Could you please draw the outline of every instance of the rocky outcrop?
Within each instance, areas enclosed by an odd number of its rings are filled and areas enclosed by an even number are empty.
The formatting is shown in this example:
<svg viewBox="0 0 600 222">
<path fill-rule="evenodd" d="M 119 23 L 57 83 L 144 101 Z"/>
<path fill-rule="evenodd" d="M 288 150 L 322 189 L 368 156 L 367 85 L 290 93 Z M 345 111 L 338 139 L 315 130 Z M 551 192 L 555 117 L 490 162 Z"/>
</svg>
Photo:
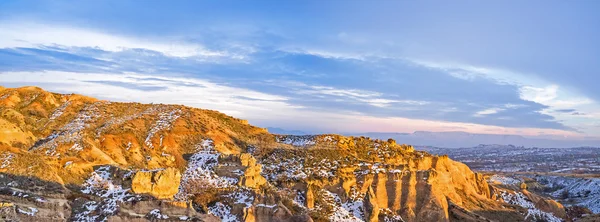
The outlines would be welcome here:
<svg viewBox="0 0 600 222">
<path fill-rule="evenodd" d="M 287 207 L 280 203 L 275 204 L 271 205 L 264 204 L 258 205 L 254 208 L 254 220 L 258 222 L 277 221 L 291 221 L 291 218 L 294 216 Z"/>
<path fill-rule="evenodd" d="M 242 166 L 245 167 L 243 174 L 240 178 L 238 185 L 241 186 L 256 189 L 268 182 L 261 174 L 262 170 L 262 165 L 257 163 L 257 160 L 251 155 L 247 153 L 240 154 L 240 161 Z"/>
<path fill-rule="evenodd" d="M 203 221 L 221 221 L 213 215 L 206 215 L 196 212 L 192 207 L 190 203 L 167 202 L 147 201 L 140 201 L 138 202 L 131 202 L 120 205 L 120 214 L 112 216 L 107 219 L 110 221 L 127 221 L 134 217 L 143 215 L 145 216 L 139 219 L 144 219 L 141 221 L 147 221 L 144 217 L 152 219 L 163 219 L 161 218 L 157 218 L 158 215 L 165 215 L 170 218 L 178 220 L 181 218 L 199 218 Z M 152 212 L 158 212 L 153 214 Z"/>
<path fill-rule="evenodd" d="M 338 189 L 343 191 L 341 202 L 351 201 L 354 196 L 364 196 L 363 200 L 365 212 L 365 220 L 377 220 L 380 209 L 391 212 L 390 214 L 401 216 L 405 221 L 449 221 L 449 202 L 461 207 L 477 209 L 482 205 L 490 205 L 494 206 L 489 187 L 483 175 L 473 173 L 463 164 L 452 161 L 444 156 L 419 155 L 416 159 L 410 156 L 386 166 L 371 164 L 358 164 L 358 167 L 345 167 L 337 170 L 338 174 L 326 180 L 309 180 L 306 193 L 306 207 L 310 209 L 318 208 L 315 204 L 315 193 L 321 189 L 326 189 L 336 193 Z"/>
<path fill-rule="evenodd" d="M 167 169 L 155 171 L 140 171 L 136 172 L 133 178 L 131 185 L 133 192 L 143 194 L 149 194 L 159 199 L 173 199 L 173 196 L 178 193 L 178 190 L 181 178 L 181 173 L 177 169 L 173 168 L 167 168 Z"/>
<path fill-rule="evenodd" d="M 539 209 L 544 212 L 548 212 L 553 214 L 555 216 L 561 218 L 567 218 L 567 213 L 565 207 L 561 204 L 551 199 L 545 198 L 539 195 L 532 193 L 531 193 L 526 190 L 521 190 L 521 191 L 534 205 L 536 209 Z"/>
</svg>

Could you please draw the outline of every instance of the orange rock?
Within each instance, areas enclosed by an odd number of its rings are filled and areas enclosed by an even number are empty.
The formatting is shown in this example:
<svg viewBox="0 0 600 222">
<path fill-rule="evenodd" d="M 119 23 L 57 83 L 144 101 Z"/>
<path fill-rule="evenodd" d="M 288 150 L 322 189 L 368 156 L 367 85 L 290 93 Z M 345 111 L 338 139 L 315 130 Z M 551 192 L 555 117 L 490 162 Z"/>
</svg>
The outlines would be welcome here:
<svg viewBox="0 0 600 222">
<path fill-rule="evenodd" d="M 177 169 L 173 168 L 167 168 L 167 169 L 156 171 L 138 171 L 133 178 L 132 183 L 132 191 L 136 193 L 145 194 L 149 194 L 154 196 L 160 199 L 172 199 L 175 194 L 177 194 L 181 177 L 181 173 Z"/>
</svg>

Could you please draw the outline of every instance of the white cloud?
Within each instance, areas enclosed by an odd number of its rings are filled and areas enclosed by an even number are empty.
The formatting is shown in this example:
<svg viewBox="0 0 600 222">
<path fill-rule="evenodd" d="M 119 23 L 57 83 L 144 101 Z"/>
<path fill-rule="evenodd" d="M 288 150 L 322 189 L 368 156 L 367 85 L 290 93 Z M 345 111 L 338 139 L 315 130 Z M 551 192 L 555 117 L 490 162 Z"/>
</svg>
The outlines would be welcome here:
<svg viewBox="0 0 600 222">
<path fill-rule="evenodd" d="M 479 116 L 477 117 L 488 115 L 495 114 L 499 112 L 506 110 L 502 108 L 490 108 L 488 109 L 487 109 L 476 112 L 474 116 Z"/>
<path fill-rule="evenodd" d="M 475 66 L 456 63 L 435 62 L 422 60 L 410 59 L 405 60 L 426 68 L 435 69 L 442 71 L 456 78 L 462 79 L 466 81 L 472 81 L 478 78 L 486 79 L 502 85 L 514 85 L 517 89 L 521 99 L 548 106 L 549 108 L 541 110 L 540 113 L 552 116 L 556 120 L 569 127 L 578 128 L 581 124 L 581 119 L 586 118 L 590 121 L 596 121 L 600 119 L 591 115 L 572 115 L 568 113 L 554 112 L 551 110 L 562 109 L 575 109 L 582 113 L 591 113 L 600 112 L 600 104 L 584 95 L 578 94 L 575 90 L 571 90 L 552 82 L 548 82 L 533 74 L 522 73 L 501 69 Z M 480 111 L 475 114 L 477 116 L 496 113 L 503 108 L 495 108 Z M 594 135 L 598 133 L 597 131 L 587 131 L 590 135 Z M 507 104 L 504 108 L 518 108 Z"/>
<path fill-rule="evenodd" d="M 551 85 L 546 87 L 540 88 L 529 86 L 525 86 L 520 88 L 520 97 L 525 100 L 536 102 L 542 104 L 548 103 L 557 98 L 557 93 L 559 86 L 555 85 Z"/>
<path fill-rule="evenodd" d="M 570 113 L 556 112 L 553 110 L 566 109 L 574 109 L 581 113 L 594 112 L 600 110 L 597 104 L 591 99 L 584 97 L 576 97 L 572 96 L 568 97 L 559 97 L 560 93 L 559 86 L 555 85 L 550 85 L 545 87 L 533 87 L 529 86 L 521 87 L 519 91 L 521 99 L 527 100 L 548 106 L 549 108 L 542 110 L 541 113 L 553 116 L 558 119 L 563 120 L 567 120 L 577 118 L 583 118 L 585 117 L 594 119 L 596 117 L 589 115 L 580 115 L 576 117 Z"/>
<path fill-rule="evenodd" d="M 315 56 L 328 59 L 354 60 L 366 61 L 367 57 L 374 56 L 370 54 L 365 54 L 349 52 L 331 51 L 320 49 L 316 49 L 293 47 L 282 47 L 278 49 L 281 51 L 294 54 L 302 54 Z"/>
<path fill-rule="evenodd" d="M 44 47 L 90 47 L 112 52 L 117 52 L 129 49 L 142 49 L 156 51 L 172 57 L 227 57 L 236 58 L 236 55 L 231 55 L 227 52 L 210 50 L 199 44 L 186 42 L 175 39 L 168 40 L 160 39 L 162 40 L 110 34 L 90 29 L 32 22 L 12 22 L 0 21 L 0 26 L 3 30 L 0 34 L 0 48 L 5 48 L 28 47 L 35 48 Z"/>
<path fill-rule="evenodd" d="M 425 101 L 407 100 L 395 100 L 387 99 L 375 98 L 377 99 L 373 99 L 359 100 L 359 101 L 368 103 L 369 104 L 373 106 L 380 107 L 387 107 L 391 105 L 392 104 L 399 104 L 406 105 L 419 106 L 428 104 L 430 103 Z"/>
<path fill-rule="evenodd" d="M 570 92 L 569 90 L 561 88 L 559 85 L 545 81 L 532 74 L 523 74 L 501 69 L 482 67 L 453 63 L 444 63 L 406 59 L 409 61 L 424 67 L 441 70 L 446 72 L 450 75 L 465 80 L 473 80 L 476 78 L 482 78 L 491 80 L 499 84 L 507 84 L 516 86 L 521 99 L 538 103 L 556 108 L 576 108 L 577 106 L 591 104 L 595 102 L 585 96 Z"/>
<path fill-rule="evenodd" d="M 341 89 L 328 86 L 308 86 L 304 84 L 296 84 L 297 87 L 303 87 L 303 89 L 297 90 L 296 93 L 303 94 L 314 95 L 318 97 L 331 96 L 340 97 L 339 101 L 343 101 L 347 100 L 351 102 L 355 102 L 364 103 L 377 107 L 383 108 L 388 107 L 393 104 L 397 104 L 417 106 L 429 104 L 430 103 L 426 101 L 408 100 L 399 100 L 383 98 L 383 94 L 382 93 L 365 90 L 351 89 Z"/>
<path fill-rule="evenodd" d="M 437 62 L 415 59 L 407 59 L 403 59 L 417 65 L 427 68 L 441 70 L 456 78 L 472 81 L 478 78 L 488 79 L 494 81 L 499 84 L 504 84 L 520 86 L 536 83 L 542 81 L 536 78 L 521 75 L 510 71 L 494 68 L 483 67 L 468 65 L 457 63 Z"/>
<path fill-rule="evenodd" d="M 332 87 L 326 86 L 310 86 L 310 89 L 304 90 L 301 91 L 310 94 L 318 94 L 338 96 L 342 97 L 363 98 L 369 98 L 381 96 L 381 93 L 363 90 L 351 89 L 340 89 Z"/>
<path fill-rule="evenodd" d="M 513 109 L 525 107 L 528 105 L 520 104 L 505 104 L 504 107 L 508 109 Z"/>
<path fill-rule="evenodd" d="M 281 96 L 263 93 L 246 89 L 227 86 L 204 80 L 191 78 L 170 77 L 166 78 L 158 76 L 137 74 L 78 73 L 54 71 L 32 73 L 26 72 L 10 72 L 0 73 L 0 83 L 23 84 L 37 83 L 48 90 L 66 93 L 77 93 L 117 101 L 133 101 L 145 103 L 156 103 L 183 104 L 191 106 L 218 110 L 233 115 L 244 118 L 248 118 L 265 115 L 277 115 L 282 112 L 286 113 L 298 107 L 287 103 L 287 98 Z M 148 92 L 142 88 L 156 87 Z"/>
<path fill-rule="evenodd" d="M 280 126 L 284 124 L 300 129 L 319 129 L 325 132 L 411 132 L 420 130 L 435 131 L 446 131 L 460 128 L 472 133 L 517 133 L 525 135 L 551 134 L 576 136 L 575 133 L 561 130 L 529 128 L 511 128 L 467 123 L 457 122 L 435 121 L 394 117 L 389 118 L 381 117 L 373 117 L 360 113 L 346 112 L 342 110 L 334 112 L 324 111 L 314 111 L 289 103 L 288 98 L 247 89 L 228 86 L 200 79 L 176 77 L 165 77 L 131 73 L 133 74 L 74 73 L 70 72 L 46 71 L 48 72 L 6 72 L 0 73 L 0 84 L 21 85 L 37 84 L 49 91 L 65 93 L 77 93 L 104 99 L 119 101 L 132 101 L 146 103 L 159 103 L 178 104 L 207 109 L 213 109 L 240 118 L 248 119 L 251 123 L 263 126 Z M 163 87 L 148 91 L 141 90 L 140 87 Z M 376 100 L 371 103 L 385 104 L 391 102 L 385 100 Z M 130 87 L 125 87 L 110 83 L 123 83 Z"/>
<path fill-rule="evenodd" d="M 483 117 L 483 116 L 495 114 L 506 110 L 509 109 L 515 109 L 523 107 L 527 106 L 526 105 L 518 104 L 505 104 L 501 107 L 497 107 L 489 108 L 476 112 L 473 116 L 478 117 Z M 509 117 L 497 117 L 500 119 L 512 119 Z"/>
</svg>

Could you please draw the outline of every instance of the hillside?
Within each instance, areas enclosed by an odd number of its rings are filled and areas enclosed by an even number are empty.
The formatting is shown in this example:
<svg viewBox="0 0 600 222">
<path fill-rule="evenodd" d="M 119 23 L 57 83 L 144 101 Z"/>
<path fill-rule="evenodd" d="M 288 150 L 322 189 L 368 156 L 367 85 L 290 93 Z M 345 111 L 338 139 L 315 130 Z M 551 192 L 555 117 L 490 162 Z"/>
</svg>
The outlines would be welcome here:
<svg viewBox="0 0 600 222">
<path fill-rule="evenodd" d="M 466 165 L 444 156 L 431 155 L 395 141 L 333 135 L 291 136 L 271 134 L 265 129 L 249 125 L 245 120 L 237 119 L 218 112 L 175 105 L 126 103 L 103 101 L 79 95 L 56 94 L 34 87 L 0 89 L 0 219 L 26 221 L 125 221 L 140 220 L 257 221 L 551 221 L 570 220 L 564 207 L 556 202 L 529 192 L 522 186 L 489 184 L 483 175 L 472 172 Z"/>
</svg>

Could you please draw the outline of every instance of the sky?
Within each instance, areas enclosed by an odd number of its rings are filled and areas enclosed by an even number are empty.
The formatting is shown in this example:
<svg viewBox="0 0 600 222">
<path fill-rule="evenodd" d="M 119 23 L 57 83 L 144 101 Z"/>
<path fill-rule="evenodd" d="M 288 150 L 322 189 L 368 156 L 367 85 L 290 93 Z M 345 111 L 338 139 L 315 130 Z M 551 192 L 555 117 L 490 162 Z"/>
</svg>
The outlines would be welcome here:
<svg viewBox="0 0 600 222">
<path fill-rule="evenodd" d="M 329 1 L 58 1 L 22 1 L 0 0 L 0 85 L 7 87 L 34 85 L 53 92 L 83 94 L 107 100 L 179 104 L 221 111 L 262 127 L 274 127 L 312 132 L 370 132 L 457 131 L 492 134 L 512 134 L 535 137 L 591 139 L 600 137 L 600 43 L 600 1 Z"/>
</svg>

